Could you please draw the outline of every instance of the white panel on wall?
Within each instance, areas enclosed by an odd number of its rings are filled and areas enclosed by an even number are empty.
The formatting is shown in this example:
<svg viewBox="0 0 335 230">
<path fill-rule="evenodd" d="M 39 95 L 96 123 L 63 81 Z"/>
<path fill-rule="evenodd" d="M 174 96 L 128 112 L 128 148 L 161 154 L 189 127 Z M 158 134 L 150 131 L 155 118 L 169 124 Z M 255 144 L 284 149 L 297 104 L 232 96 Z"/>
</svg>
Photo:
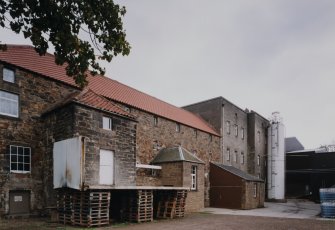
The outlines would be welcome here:
<svg viewBox="0 0 335 230">
<path fill-rule="evenodd" d="M 112 151 L 104 150 L 100 150 L 100 163 L 99 178 L 99 183 L 105 185 L 113 185 L 114 183 L 114 154 Z"/>
<path fill-rule="evenodd" d="M 57 142 L 54 143 L 53 155 L 54 183 L 54 188 L 69 187 L 69 188 L 80 189 L 81 185 L 81 168 L 82 164 L 81 160 L 82 144 L 81 137 L 77 137 L 68 139 Z"/>
</svg>

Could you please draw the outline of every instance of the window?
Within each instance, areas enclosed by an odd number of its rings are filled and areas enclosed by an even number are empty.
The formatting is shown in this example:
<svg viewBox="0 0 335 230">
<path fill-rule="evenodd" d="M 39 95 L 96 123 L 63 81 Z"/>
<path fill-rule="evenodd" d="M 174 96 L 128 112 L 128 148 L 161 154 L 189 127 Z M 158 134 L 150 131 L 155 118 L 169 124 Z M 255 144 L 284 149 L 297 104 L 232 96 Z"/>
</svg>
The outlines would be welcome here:
<svg viewBox="0 0 335 230">
<path fill-rule="evenodd" d="M 258 197 L 257 196 L 257 183 L 254 183 L 253 194 L 254 198 Z"/>
<path fill-rule="evenodd" d="M 15 83 L 15 76 L 14 71 L 6 68 L 3 68 L 3 80 L 8 82 Z"/>
<path fill-rule="evenodd" d="M 241 151 L 241 164 L 244 164 L 244 159 L 245 161 L 244 155 L 243 151 L 242 153 Z"/>
<path fill-rule="evenodd" d="M 212 142 L 213 138 L 213 137 L 210 133 L 209 137 L 209 141 Z"/>
<path fill-rule="evenodd" d="M 226 130 L 227 134 L 230 134 L 230 121 L 226 121 Z"/>
<path fill-rule="evenodd" d="M 197 166 L 192 166 L 191 169 L 191 190 L 196 190 L 197 188 Z"/>
<path fill-rule="evenodd" d="M 176 132 L 180 132 L 180 124 L 178 123 L 176 123 Z"/>
<path fill-rule="evenodd" d="M 244 133 L 245 135 L 244 131 L 244 128 L 241 128 L 241 138 L 243 141 L 244 138 Z"/>
<path fill-rule="evenodd" d="M 156 127 L 158 124 L 158 117 L 156 116 L 154 116 L 154 126 Z"/>
<path fill-rule="evenodd" d="M 15 94 L 9 93 L 4 91 L 0 91 L 0 114 L 13 117 L 19 117 L 19 96 Z"/>
<path fill-rule="evenodd" d="M 197 138 L 198 134 L 196 129 L 193 130 L 194 134 L 194 137 Z"/>
<path fill-rule="evenodd" d="M 227 161 L 230 161 L 230 148 L 227 148 Z"/>
<path fill-rule="evenodd" d="M 234 125 L 234 134 L 236 138 L 238 135 L 238 125 Z"/>
<path fill-rule="evenodd" d="M 107 117 L 103 117 L 103 129 L 108 130 L 112 130 L 112 118 Z"/>
<path fill-rule="evenodd" d="M 257 131 L 258 144 L 259 143 L 261 142 L 261 138 L 260 131 Z"/>
<path fill-rule="evenodd" d="M 28 147 L 24 147 L 20 146 L 10 145 L 10 170 L 11 172 L 20 173 L 29 173 L 31 169 L 31 149 Z"/>
<path fill-rule="evenodd" d="M 235 151 L 234 158 L 234 162 L 237 162 L 237 151 Z"/>
<path fill-rule="evenodd" d="M 260 155 L 257 155 L 257 165 L 260 165 L 261 161 L 261 159 Z"/>
</svg>

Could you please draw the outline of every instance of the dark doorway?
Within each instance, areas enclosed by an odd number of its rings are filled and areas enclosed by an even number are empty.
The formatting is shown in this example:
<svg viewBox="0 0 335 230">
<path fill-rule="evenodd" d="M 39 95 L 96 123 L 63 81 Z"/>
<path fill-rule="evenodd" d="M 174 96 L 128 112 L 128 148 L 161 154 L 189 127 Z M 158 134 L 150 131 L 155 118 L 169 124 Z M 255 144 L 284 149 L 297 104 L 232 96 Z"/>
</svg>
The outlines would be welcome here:
<svg viewBox="0 0 335 230">
<path fill-rule="evenodd" d="M 10 191 L 9 194 L 9 213 L 10 215 L 21 214 L 29 214 L 30 210 L 30 191 L 20 190 L 16 190 L 14 191 Z"/>
</svg>

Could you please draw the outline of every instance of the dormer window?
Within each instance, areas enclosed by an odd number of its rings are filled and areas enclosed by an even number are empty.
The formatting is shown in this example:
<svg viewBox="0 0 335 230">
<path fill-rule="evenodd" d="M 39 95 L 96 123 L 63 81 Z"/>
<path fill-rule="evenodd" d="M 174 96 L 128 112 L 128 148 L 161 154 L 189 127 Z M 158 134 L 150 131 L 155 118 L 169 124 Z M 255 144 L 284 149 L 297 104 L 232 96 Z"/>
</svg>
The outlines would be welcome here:
<svg viewBox="0 0 335 230">
<path fill-rule="evenodd" d="M 14 83 L 15 83 L 15 74 L 13 70 L 7 68 L 3 68 L 3 80 L 7 82 Z"/>
</svg>

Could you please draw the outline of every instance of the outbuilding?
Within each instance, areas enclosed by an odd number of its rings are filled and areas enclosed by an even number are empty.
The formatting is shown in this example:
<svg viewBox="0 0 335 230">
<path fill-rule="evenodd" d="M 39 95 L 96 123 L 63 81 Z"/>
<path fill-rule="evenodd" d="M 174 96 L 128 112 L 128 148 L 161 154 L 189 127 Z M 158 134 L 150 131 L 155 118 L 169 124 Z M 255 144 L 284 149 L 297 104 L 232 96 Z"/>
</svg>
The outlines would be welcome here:
<svg viewBox="0 0 335 230">
<path fill-rule="evenodd" d="M 238 169 L 232 166 L 225 165 L 212 163 L 210 165 L 210 206 L 218 208 L 246 209 L 252 209 L 257 208 L 264 207 L 264 198 L 265 190 L 264 181 L 260 179 Z"/>
</svg>

